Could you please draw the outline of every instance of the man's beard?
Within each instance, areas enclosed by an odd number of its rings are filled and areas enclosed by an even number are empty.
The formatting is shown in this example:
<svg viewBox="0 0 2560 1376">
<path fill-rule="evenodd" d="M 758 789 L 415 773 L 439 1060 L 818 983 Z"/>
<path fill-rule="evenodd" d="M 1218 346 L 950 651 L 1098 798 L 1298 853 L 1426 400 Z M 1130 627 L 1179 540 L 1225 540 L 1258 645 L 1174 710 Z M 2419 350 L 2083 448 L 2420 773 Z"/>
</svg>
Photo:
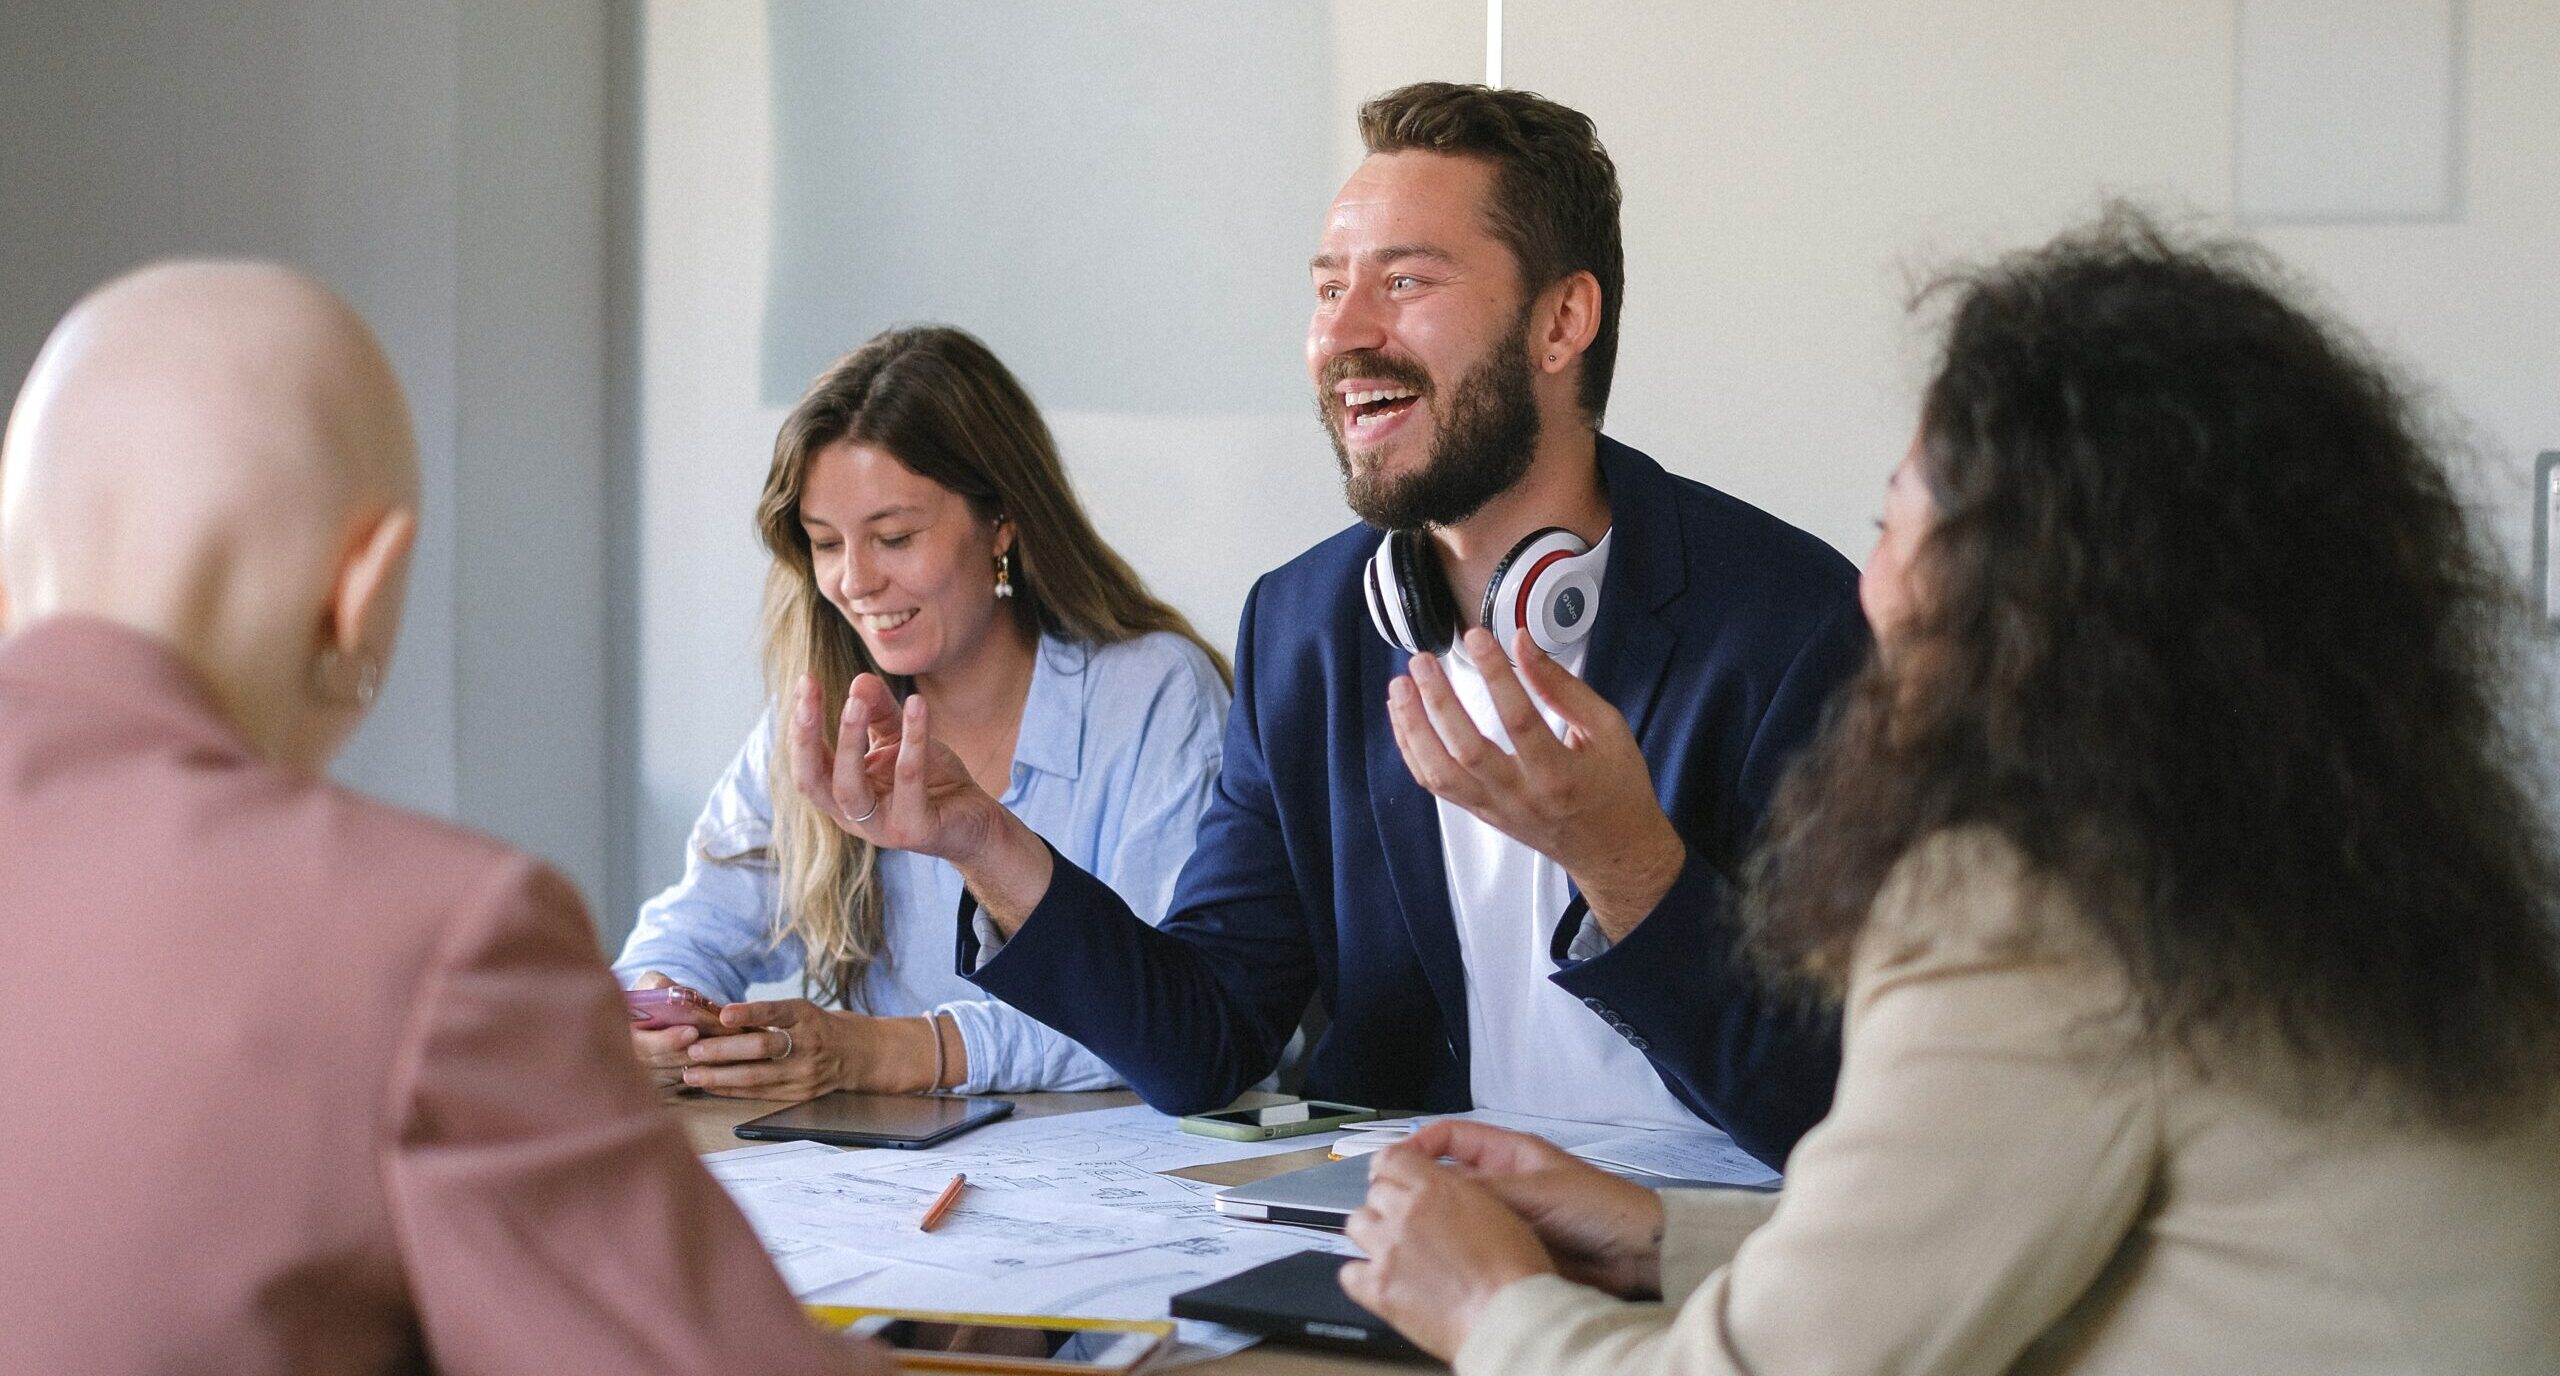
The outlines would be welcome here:
<svg viewBox="0 0 2560 1376">
<path fill-rule="evenodd" d="M 1346 422 L 1330 390 L 1340 377 L 1377 376 L 1425 391 L 1429 380 L 1409 365 L 1399 366 L 1367 353 L 1341 356 L 1327 366 L 1325 390 L 1319 392 L 1319 410 L 1343 471 L 1346 503 L 1363 521 L 1385 530 L 1406 530 L 1459 524 L 1518 482 L 1530 466 L 1540 429 L 1526 353 L 1527 310 L 1478 367 L 1459 380 L 1444 409 L 1433 394 L 1434 410 L 1443 412 L 1424 465 L 1409 474 L 1390 478 L 1380 462 L 1355 463 L 1344 435 Z"/>
</svg>

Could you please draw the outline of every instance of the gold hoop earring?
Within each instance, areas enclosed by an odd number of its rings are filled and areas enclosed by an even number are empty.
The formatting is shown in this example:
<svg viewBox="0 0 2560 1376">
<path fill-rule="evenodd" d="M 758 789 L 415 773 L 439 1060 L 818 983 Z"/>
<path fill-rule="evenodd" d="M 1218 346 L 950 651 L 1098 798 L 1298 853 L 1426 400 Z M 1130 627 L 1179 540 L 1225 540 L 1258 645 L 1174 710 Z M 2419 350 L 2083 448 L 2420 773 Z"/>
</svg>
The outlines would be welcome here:
<svg viewBox="0 0 2560 1376">
<path fill-rule="evenodd" d="M 350 657 L 333 648 L 324 648 L 316 653 L 311 663 L 310 678 L 312 691 L 323 700 L 368 709 L 378 696 L 382 680 L 382 665 L 374 656 L 359 653 L 353 657 L 353 681 L 348 681 L 348 666 Z"/>
<path fill-rule="evenodd" d="M 1007 551 L 997 554 L 995 562 L 994 596 L 999 599 L 1011 599 L 1014 595 L 1014 590 L 1010 576 L 1010 555 Z"/>
</svg>

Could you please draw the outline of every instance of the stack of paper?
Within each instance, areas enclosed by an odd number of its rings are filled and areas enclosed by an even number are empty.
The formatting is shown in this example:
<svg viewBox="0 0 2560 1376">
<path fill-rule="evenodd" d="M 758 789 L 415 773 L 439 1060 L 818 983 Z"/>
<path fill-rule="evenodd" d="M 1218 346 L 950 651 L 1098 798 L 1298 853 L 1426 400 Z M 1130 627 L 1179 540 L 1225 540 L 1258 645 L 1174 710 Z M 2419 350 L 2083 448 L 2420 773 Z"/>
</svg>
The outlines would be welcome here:
<svg viewBox="0 0 2560 1376">
<path fill-rule="evenodd" d="M 1237 1223 L 1217 1214 L 1210 1199 L 1220 1187 L 1157 1172 L 1326 1145 L 1325 1135 L 1249 1144 L 1182 1133 L 1176 1120 L 1139 1106 L 990 1124 L 939 1152 L 844 1151 L 809 1143 L 782 1143 L 717 1154 L 706 1162 L 747 1216 L 798 1297 L 812 1303 L 1121 1318 L 1163 1318 L 1172 1295 L 1299 1250 L 1357 1251 L 1339 1236 Z M 1251 1336 L 1185 1322 L 1178 1360 L 1219 1355 L 1251 1343 Z M 917 1227 L 927 1204 L 959 1172 L 969 1181 L 952 1213 L 930 1234 Z"/>
</svg>

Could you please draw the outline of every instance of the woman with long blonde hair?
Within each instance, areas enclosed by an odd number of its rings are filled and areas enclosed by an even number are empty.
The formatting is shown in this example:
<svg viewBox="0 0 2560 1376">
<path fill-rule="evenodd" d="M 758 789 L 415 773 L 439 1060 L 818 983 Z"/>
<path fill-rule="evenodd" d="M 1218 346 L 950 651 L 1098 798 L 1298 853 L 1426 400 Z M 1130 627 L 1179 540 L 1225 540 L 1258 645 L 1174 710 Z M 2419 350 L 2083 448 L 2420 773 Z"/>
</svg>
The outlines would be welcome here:
<svg viewBox="0 0 2560 1376">
<path fill-rule="evenodd" d="M 771 703 L 695 824 L 683 879 L 646 905 L 615 970 L 635 985 L 684 984 L 722 1006 L 718 1034 L 683 1025 L 632 1034 L 660 1083 L 754 1098 L 804 1098 L 836 1089 L 980 1091 L 1108 1087 L 1119 1078 L 1076 1043 L 976 991 L 955 973 L 951 952 L 962 881 L 942 860 L 878 847 L 822 815 L 790 781 L 788 744 L 775 725 L 814 681 L 831 724 L 858 676 L 873 675 L 901 699 L 920 699 L 972 778 L 1146 912 L 1162 914 L 1216 777 L 1229 681 L 1225 662 L 1100 539 L 1070 488 L 1053 440 L 1026 391 L 982 343 L 956 328 L 929 326 L 886 331 L 821 373 L 782 425 L 756 517 L 771 560 L 763 619 L 763 661 Z M 805 997 L 744 1002 L 750 985 L 798 977 Z"/>
</svg>

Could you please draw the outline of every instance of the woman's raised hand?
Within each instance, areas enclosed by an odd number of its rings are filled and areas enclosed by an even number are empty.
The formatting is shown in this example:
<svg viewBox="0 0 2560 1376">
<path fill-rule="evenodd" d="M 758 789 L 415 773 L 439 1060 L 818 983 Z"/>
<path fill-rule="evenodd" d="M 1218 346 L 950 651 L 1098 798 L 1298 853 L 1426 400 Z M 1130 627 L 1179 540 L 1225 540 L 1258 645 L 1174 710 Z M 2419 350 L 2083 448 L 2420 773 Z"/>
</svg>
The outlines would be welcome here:
<svg viewBox="0 0 2560 1376">
<path fill-rule="evenodd" d="M 1001 804 L 978 786 L 955 751 L 931 735 L 930 709 L 920 694 L 899 705 L 878 675 L 862 674 L 848 688 L 832 747 L 822 728 L 823 699 L 815 676 L 803 677 L 792 713 L 793 781 L 820 811 L 846 832 L 884 848 L 927 854 L 958 862 L 985 850 L 1006 814 Z"/>
<path fill-rule="evenodd" d="M 930 709 L 921 695 L 911 695 L 901 708 L 878 676 L 864 673 L 849 686 L 833 747 L 824 738 L 822 694 L 814 675 L 802 679 L 790 714 L 794 784 L 838 827 L 879 847 L 929 854 L 954 864 L 986 913 L 1009 935 L 1045 895 L 1053 865 L 1048 845 L 977 785 L 957 753 L 931 736 Z"/>
</svg>

